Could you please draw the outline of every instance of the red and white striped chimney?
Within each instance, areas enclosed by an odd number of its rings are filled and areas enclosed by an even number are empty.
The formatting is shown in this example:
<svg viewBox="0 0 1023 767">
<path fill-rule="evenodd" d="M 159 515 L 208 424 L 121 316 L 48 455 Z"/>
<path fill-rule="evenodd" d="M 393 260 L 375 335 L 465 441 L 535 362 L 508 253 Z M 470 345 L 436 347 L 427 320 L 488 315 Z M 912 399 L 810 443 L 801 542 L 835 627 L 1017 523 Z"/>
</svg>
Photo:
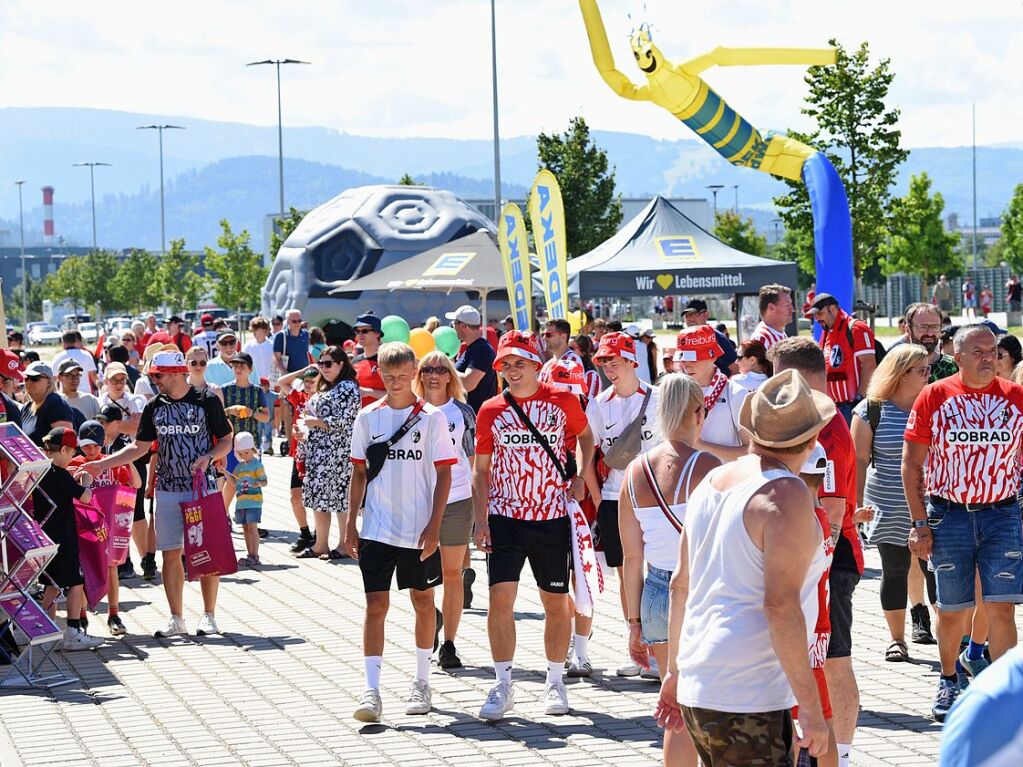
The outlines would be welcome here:
<svg viewBox="0 0 1023 767">
<path fill-rule="evenodd" d="M 42 188 L 43 197 L 44 219 L 43 225 L 44 243 L 49 244 L 53 243 L 55 239 L 55 233 L 53 207 L 53 202 L 54 188 L 51 186 L 46 186 Z"/>
</svg>

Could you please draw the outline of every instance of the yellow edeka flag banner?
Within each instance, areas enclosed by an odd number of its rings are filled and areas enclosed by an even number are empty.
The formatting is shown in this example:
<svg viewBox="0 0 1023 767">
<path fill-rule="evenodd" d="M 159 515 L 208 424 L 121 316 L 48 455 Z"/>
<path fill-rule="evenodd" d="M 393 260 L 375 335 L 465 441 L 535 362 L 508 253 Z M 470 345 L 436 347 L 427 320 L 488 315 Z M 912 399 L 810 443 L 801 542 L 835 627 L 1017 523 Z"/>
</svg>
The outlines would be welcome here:
<svg viewBox="0 0 1023 767">
<path fill-rule="evenodd" d="M 508 203 L 501 211 L 498 226 L 498 241 L 515 328 L 521 331 L 531 330 L 532 320 L 532 290 L 527 235 L 521 211 L 516 203 Z"/>
<path fill-rule="evenodd" d="M 545 169 L 537 174 L 531 191 L 528 205 L 534 241 L 541 268 L 541 275 L 549 319 L 568 319 L 567 250 L 564 208 L 560 188 L 554 175 Z"/>
</svg>

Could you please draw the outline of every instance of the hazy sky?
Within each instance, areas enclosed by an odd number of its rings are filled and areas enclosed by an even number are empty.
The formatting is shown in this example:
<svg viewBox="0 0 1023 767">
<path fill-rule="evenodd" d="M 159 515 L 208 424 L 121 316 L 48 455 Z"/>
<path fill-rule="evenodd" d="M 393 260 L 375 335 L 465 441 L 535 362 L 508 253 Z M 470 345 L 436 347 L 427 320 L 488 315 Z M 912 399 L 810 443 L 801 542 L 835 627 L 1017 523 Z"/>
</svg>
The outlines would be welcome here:
<svg viewBox="0 0 1023 767">
<path fill-rule="evenodd" d="M 262 124 L 276 123 L 272 68 L 244 68 L 245 61 L 286 56 L 310 60 L 313 66 L 282 69 L 285 124 L 320 125 L 363 135 L 486 137 L 491 134 L 489 1 L 485 0 L 325 0 L 161 3 L 0 0 L 0 105 L 96 107 Z M 867 39 L 875 56 L 890 57 L 897 76 L 890 101 L 901 107 L 905 146 L 955 146 L 970 142 L 970 103 L 977 102 L 979 144 L 1023 140 L 1023 4 L 1018 0 L 933 0 L 929 3 L 894 0 L 738 0 L 717 4 L 655 0 L 644 0 L 604 0 L 600 4 L 620 69 L 639 80 L 626 43 L 632 18 L 653 23 L 655 40 L 669 57 L 680 61 L 718 45 L 822 46 L 834 35 L 849 48 Z M 564 128 L 571 116 L 582 113 L 593 127 L 638 132 L 665 138 L 687 137 L 686 129 L 657 107 L 620 101 L 601 81 L 591 63 L 577 0 L 497 0 L 501 135 L 510 136 Z M 738 110 L 762 129 L 800 127 L 803 70 L 795 66 L 711 71 L 704 76 Z"/>
</svg>

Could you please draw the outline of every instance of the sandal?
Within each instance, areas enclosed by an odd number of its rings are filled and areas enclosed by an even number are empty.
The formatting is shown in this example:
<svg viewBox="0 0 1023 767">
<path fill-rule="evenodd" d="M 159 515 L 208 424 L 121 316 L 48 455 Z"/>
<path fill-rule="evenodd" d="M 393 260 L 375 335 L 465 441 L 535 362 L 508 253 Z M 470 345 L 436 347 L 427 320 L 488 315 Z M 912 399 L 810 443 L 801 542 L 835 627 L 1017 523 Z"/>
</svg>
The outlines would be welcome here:
<svg viewBox="0 0 1023 767">
<path fill-rule="evenodd" d="M 347 559 L 350 558 L 347 554 L 336 549 L 332 549 L 326 554 L 318 556 L 321 560 L 328 561 Z"/>
<path fill-rule="evenodd" d="M 885 661 L 892 662 L 906 662 L 910 660 L 907 646 L 904 641 L 894 640 L 888 647 L 885 652 Z"/>
<path fill-rule="evenodd" d="M 323 557 L 327 555 L 321 555 L 317 553 L 310 547 L 304 550 L 300 553 L 296 555 L 296 558 L 314 558 L 318 559 Z"/>
</svg>

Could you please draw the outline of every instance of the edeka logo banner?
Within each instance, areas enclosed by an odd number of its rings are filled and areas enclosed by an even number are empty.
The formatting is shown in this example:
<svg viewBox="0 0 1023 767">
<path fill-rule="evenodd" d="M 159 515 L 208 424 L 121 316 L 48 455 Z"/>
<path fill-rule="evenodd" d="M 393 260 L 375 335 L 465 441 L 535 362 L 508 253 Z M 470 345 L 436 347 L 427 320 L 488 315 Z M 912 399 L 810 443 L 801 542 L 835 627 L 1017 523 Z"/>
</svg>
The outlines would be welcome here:
<svg viewBox="0 0 1023 767">
<path fill-rule="evenodd" d="M 702 261 L 694 237 L 686 235 L 656 237 L 657 248 L 662 259 L 668 263 L 680 263 Z"/>
<path fill-rule="evenodd" d="M 426 277 L 434 276 L 439 277 L 454 277 L 476 256 L 476 252 L 453 252 L 442 254 L 429 268 L 424 271 L 423 276 Z"/>
<path fill-rule="evenodd" d="M 541 267 L 541 275 L 549 319 L 568 319 L 567 247 L 564 210 L 560 188 L 554 175 L 544 168 L 536 175 L 529 199 L 529 213 L 532 225 L 534 241 Z"/>
<path fill-rule="evenodd" d="M 498 239 L 515 328 L 521 331 L 531 330 L 532 304 L 532 290 L 526 231 L 521 211 L 515 203 L 509 203 L 502 209 L 498 224 Z"/>
</svg>

